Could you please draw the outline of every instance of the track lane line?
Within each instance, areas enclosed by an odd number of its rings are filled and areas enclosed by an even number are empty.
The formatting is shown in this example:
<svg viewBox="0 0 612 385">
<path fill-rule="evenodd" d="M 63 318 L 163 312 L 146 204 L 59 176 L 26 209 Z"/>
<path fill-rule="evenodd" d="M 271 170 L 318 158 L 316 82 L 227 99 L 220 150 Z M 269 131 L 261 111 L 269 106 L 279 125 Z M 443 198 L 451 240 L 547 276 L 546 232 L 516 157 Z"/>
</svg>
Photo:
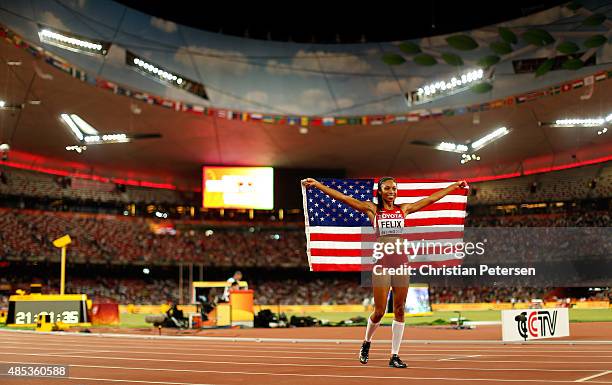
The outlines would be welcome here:
<svg viewBox="0 0 612 385">
<path fill-rule="evenodd" d="M 306 364 L 296 363 L 282 363 L 260 362 L 229 361 L 209 360 L 188 361 L 180 360 L 152 360 L 143 358 L 135 359 L 108 357 L 103 358 L 97 357 L 78 357 L 84 360 L 89 358 L 115 360 L 138 361 L 169 362 L 175 362 L 188 364 L 193 363 L 231 365 L 277 366 L 282 367 L 304 367 L 357 368 L 369 370 L 373 368 L 388 369 L 387 367 L 369 366 L 358 364 L 355 358 L 355 364 L 351 365 Z M 434 370 L 452 370 L 475 371 L 523 372 L 527 372 L 531 371 L 540 372 L 601 372 L 601 369 L 557 369 L 535 368 L 482 368 L 470 366 L 468 367 L 449 367 L 427 366 L 416 366 L 410 365 L 411 369 Z M 435 362 L 437 361 L 419 360 L 410 360 L 410 362 Z M 370 359 L 373 361 L 381 361 L 385 362 L 389 359 L 386 358 L 382 359 Z M 89 366 L 82 364 L 69 364 L 72 366 Z M 3 363 L 21 363 L 19 362 L 0 361 Z M 64 358 L 63 356 L 53 355 L 51 357 Z M 40 356 L 50 357 L 50 355 L 41 355 Z"/>
<path fill-rule="evenodd" d="M 480 357 L 483 355 L 469 355 L 467 356 L 453 357 L 442 359 L 437 360 L 440 361 L 449 361 L 458 359 L 463 358 L 461 359 L 469 358 Z"/>
<path fill-rule="evenodd" d="M 608 374 L 612 373 L 612 370 L 608 370 L 606 371 L 586 377 L 575 380 L 575 382 L 583 382 L 599 377 L 604 376 Z"/>
<path fill-rule="evenodd" d="M 433 352 L 494 352 L 510 350 L 528 350 L 530 353 L 612 353 L 612 350 L 535 350 L 536 347 L 532 345 L 530 349 L 527 345 L 524 346 L 514 346 L 509 349 L 504 347 L 496 348 L 488 348 L 484 349 L 476 347 L 472 349 L 431 349 L 420 346 L 414 346 L 422 351 Z M 271 347 L 282 348 L 290 348 L 293 350 L 315 350 L 319 349 L 329 351 L 346 351 L 347 343 L 342 347 L 316 346 L 318 347 L 302 347 L 287 343 L 271 345 L 264 343 L 260 345 L 255 343 L 248 344 L 227 342 L 227 343 L 196 345 L 196 348 L 188 348 L 192 350 L 206 349 L 206 347 L 219 347 L 236 346 L 248 348 L 256 348 L 258 349 Z M 112 342 L 110 341 L 96 341 L 95 343 L 85 344 L 77 344 L 71 343 L 71 346 L 91 347 L 95 345 L 101 347 L 142 347 L 142 344 L 131 343 L 125 344 L 100 344 L 97 342 Z M 65 346 L 67 343 L 53 342 L 25 342 L 15 343 L 13 339 L 9 339 L 2 345 L 32 345 L 39 346 L 43 343 L 47 346 Z M 174 348 L 163 346 L 152 346 L 157 349 L 164 350 L 171 350 L 184 351 L 186 347 Z M 370 351 L 387 351 L 387 348 L 371 348 Z M 402 346 L 408 350 L 411 346 L 403 343 Z M 600 357 L 600 354 L 594 354 L 594 356 Z M 358 347 L 358 344 L 350 344 Z"/>
<path fill-rule="evenodd" d="M 161 352 L 151 351 L 152 349 L 165 350 L 178 350 L 177 355 L 195 356 L 202 355 L 199 353 L 185 353 L 183 348 L 152 347 L 148 350 L 120 349 L 99 349 L 103 352 L 115 351 L 122 353 L 132 353 L 137 354 L 142 353 L 162 355 L 170 353 L 166 352 Z M 240 348 L 231 347 L 231 351 L 244 352 L 251 352 L 255 349 L 261 352 L 272 353 L 296 353 L 292 346 L 287 346 L 288 350 L 263 349 L 256 347 Z M 496 352 L 487 352 L 486 356 L 491 357 L 550 357 L 552 354 L 532 354 L 526 353 L 518 354 L 514 352 L 510 353 L 500 354 Z M 422 353 L 413 353 L 405 352 L 401 355 L 416 356 L 440 356 L 457 355 L 449 353 L 456 350 L 448 350 L 448 353 L 437 353 L 440 352 L 446 352 L 446 350 L 423 350 Z M 597 358 L 612 358 L 612 355 L 590 354 L 571 355 L 563 354 L 559 354 L 560 357 L 575 358 L 586 358 L 590 357 Z M 304 351 L 299 353 L 335 354 L 338 355 L 354 355 L 357 350 L 348 353 L 346 348 L 341 351 Z M 34 345 L 37 347 L 24 347 L 22 343 L 3 344 L 4 347 L 12 346 L 13 349 L 18 349 L 27 350 L 38 349 L 42 343 L 30 343 L 26 345 Z M 195 349 L 187 349 L 187 350 L 200 352 L 219 351 L 218 348 L 201 348 Z M 109 345 L 96 345 L 98 346 L 79 344 L 71 344 L 71 346 L 88 347 L 107 347 L 112 348 L 117 346 Z M 56 346 L 65 346 L 66 344 L 53 343 L 55 344 L 45 344 L 46 348 L 51 345 Z M 388 348 L 381 348 L 374 351 L 388 351 Z M 559 353 L 554 350 L 549 353 Z M 481 350 L 468 350 L 468 352 L 475 351 Z M 90 351 L 95 352 L 95 350 Z"/>
<path fill-rule="evenodd" d="M 179 340 L 196 340 L 239 341 L 256 342 L 260 341 L 265 342 L 285 342 L 306 343 L 310 342 L 335 343 L 339 341 L 346 343 L 362 343 L 362 339 L 311 339 L 289 338 L 273 338 L 265 337 L 261 338 L 251 337 L 198 336 L 167 336 L 109 333 L 89 333 L 83 334 L 59 332 L 39 332 L 26 330 L 4 329 L 0 334 L 5 333 L 20 333 L 32 335 L 36 334 L 41 335 L 69 335 L 81 338 L 97 337 L 110 338 L 141 339 L 156 339 L 160 340 L 164 339 Z M 519 345 L 523 344 L 528 345 L 612 345 L 612 340 L 537 340 L 531 341 L 510 343 L 495 339 L 496 340 L 405 340 L 406 343 L 417 344 L 472 344 L 477 345 L 484 344 L 507 345 Z M 391 342 L 391 340 L 378 340 L 381 342 Z"/>
<path fill-rule="evenodd" d="M 99 365 L 80 365 L 80 367 L 95 369 L 108 369 L 131 370 L 159 372 L 160 371 L 175 372 L 198 373 L 213 373 L 223 375 L 237 374 L 246 375 L 276 376 L 287 377 L 303 377 L 326 378 L 389 379 L 420 380 L 464 381 L 483 381 L 506 382 L 525 382 L 548 383 L 572 383 L 576 381 L 568 380 L 527 379 L 506 379 L 484 378 L 467 378 L 445 377 L 400 376 L 353 375 L 331 374 L 293 373 L 254 372 L 246 371 L 229 371 L 207 370 L 185 369 L 173 369 L 157 368 L 135 367 L 107 366 Z M 160 382 L 148 381 L 151 383 L 189 385 L 213 385 L 211 384 L 177 383 Z M 119 382 L 142 382 L 145 380 L 131 380 L 115 379 Z M 82 377 L 72 377 L 71 375 L 70 379 L 86 379 Z M 98 379 L 101 381 L 105 379 Z M 389 370 L 389 368 L 384 369 Z"/>
</svg>

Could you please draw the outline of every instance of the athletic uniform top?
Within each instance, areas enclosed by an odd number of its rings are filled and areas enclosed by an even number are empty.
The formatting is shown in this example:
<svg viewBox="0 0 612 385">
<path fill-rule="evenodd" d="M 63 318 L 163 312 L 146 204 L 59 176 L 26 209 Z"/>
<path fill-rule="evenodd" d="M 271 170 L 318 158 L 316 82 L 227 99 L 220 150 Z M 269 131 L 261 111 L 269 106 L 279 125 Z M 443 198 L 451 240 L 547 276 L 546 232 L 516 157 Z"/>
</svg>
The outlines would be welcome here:
<svg viewBox="0 0 612 385">
<path fill-rule="evenodd" d="M 401 209 L 397 206 L 394 206 L 393 209 L 388 210 L 384 208 L 376 213 L 374 223 L 374 228 L 377 236 L 401 236 L 402 230 L 405 226 L 405 216 Z"/>
</svg>

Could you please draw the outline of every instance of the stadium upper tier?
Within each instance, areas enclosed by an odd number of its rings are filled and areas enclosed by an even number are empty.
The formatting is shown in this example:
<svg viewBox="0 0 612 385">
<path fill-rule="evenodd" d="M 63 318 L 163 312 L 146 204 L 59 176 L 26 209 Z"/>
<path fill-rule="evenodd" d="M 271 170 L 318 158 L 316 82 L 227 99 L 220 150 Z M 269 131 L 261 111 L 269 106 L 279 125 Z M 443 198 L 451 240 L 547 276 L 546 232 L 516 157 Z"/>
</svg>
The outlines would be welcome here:
<svg viewBox="0 0 612 385">
<path fill-rule="evenodd" d="M 70 178 L 37 172 L 4 167 L 0 167 L 3 177 L 0 183 L 0 194 L 29 197 L 60 199 L 65 198 L 86 201 L 128 203 L 150 203 L 179 205 L 180 204 L 193 204 L 194 193 L 154 188 L 146 188 L 120 185 L 78 178 Z"/>
<path fill-rule="evenodd" d="M 612 161 L 604 164 L 583 167 L 502 180 L 490 181 L 472 184 L 474 191 L 468 202 L 472 205 L 518 203 L 546 202 L 557 201 L 567 201 L 594 198 L 606 198 L 612 196 Z"/>
<path fill-rule="evenodd" d="M 197 207 L 201 205 L 201 198 L 198 193 L 152 188 L 125 186 L 118 186 L 114 183 L 106 183 L 78 178 L 60 177 L 48 174 L 0 166 L 0 195 L 40 198 L 65 199 L 95 203 L 103 202 L 121 204 L 135 203 L 144 204 L 184 205 Z M 470 205 L 491 205 L 512 203 L 553 202 L 612 197 L 612 162 L 605 163 L 558 171 L 513 178 L 475 183 L 471 183 L 472 193 L 468 201 Z M 288 207 L 293 210 L 298 207 Z"/>
</svg>

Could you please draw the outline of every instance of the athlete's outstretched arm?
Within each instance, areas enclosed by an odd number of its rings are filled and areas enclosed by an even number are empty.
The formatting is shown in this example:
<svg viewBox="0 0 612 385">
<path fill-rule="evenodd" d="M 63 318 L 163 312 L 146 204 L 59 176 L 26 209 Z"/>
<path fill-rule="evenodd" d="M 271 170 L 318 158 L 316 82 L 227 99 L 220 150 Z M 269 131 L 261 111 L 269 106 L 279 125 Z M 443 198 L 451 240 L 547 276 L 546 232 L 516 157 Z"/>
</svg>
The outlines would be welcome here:
<svg viewBox="0 0 612 385">
<path fill-rule="evenodd" d="M 412 203 L 406 203 L 399 205 L 405 215 L 418 211 L 431 204 L 436 202 L 452 192 L 458 188 L 467 188 L 468 186 L 466 181 L 462 180 L 454 183 L 449 186 L 434 193 L 428 197 L 422 199 L 416 202 Z"/>
<path fill-rule="evenodd" d="M 324 185 L 312 178 L 308 178 L 301 181 L 306 188 L 314 187 L 320 190 L 324 193 L 337 200 L 346 204 L 356 210 L 371 215 L 369 214 L 375 215 L 376 210 L 376 206 L 372 202 L 368 201 L 362 201 L 348 196 L 334 189 Z"/>
</svg>

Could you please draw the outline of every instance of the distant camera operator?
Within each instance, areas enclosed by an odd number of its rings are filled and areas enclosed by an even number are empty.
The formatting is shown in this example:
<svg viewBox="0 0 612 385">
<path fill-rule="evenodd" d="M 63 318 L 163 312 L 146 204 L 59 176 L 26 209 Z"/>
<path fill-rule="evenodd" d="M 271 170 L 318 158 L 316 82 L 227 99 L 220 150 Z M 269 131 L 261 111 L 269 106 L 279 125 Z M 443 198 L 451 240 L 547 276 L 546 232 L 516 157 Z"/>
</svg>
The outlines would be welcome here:
<svg viewBox="0 0 612 385">
<path fill-rule="evenodd" d="M 201 294 L 198 298 L 201 305 L 201 310 L 202 320 L 205 321 L 209 320 L 208 314 L 216 308 L 218 300 L 218 297 L 214 288 L 212 288 L 208 293 L 208 295 Z"/>
<path fill-rule="evenodd" d="M 221 300 L 224 302 L 229 302 L 229 294 L 230 290 L 238 290 L 239 288 L 239 283 L 242 279 L 242 275 L 241 271 L 237 271 L 233 274 L 234 275 L 226 280 L 231 284 L 227 286 L 226 286 L 222 295 Z M 234 283 L 238 284 L 234 287 Z"/>
<path fill-rule="evenodd" d="M 166 326 L 173 327 L 177 327 L 181 328 L 185 326 L 186 319 L 182 310 L 178 309 L 177 305 L 173 300 L 169 308 L 166 312 L 167 319 L 168 325 Z"/>
<path fill-rule="evenodd" d="M 225 291 L 223 296 L 222 299 L 223 302 L 229 302 L 230 300 L 230 296 L 232 291 L 240 290 L 239 285 L 239 284 L 237 281 L 233 281 L 229 287 L 226 287 L 227 290 Z"/>
</svg>

